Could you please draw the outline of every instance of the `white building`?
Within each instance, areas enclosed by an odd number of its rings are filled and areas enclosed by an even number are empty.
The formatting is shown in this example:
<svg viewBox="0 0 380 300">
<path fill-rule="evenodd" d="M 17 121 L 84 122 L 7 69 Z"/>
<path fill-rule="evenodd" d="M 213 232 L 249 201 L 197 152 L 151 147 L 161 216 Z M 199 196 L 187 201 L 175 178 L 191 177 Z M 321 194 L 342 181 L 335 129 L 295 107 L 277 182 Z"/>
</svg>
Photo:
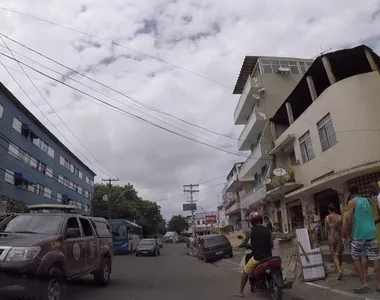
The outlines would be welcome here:
<svg viewBox="0 0 380 300">
<path fill-rule="evenodd" d="M 379 73 L 380 59 L 371 49 L 365 46 L 360 46 L 355 48 L 325 54 L 314 60 L 290 58 L 259 57 L 249 56 L 245 59 L 233 93 L 241 95 L 234 114 L 235 125 L 245 125 L 239 139 L 238 147 L 240 151 L 250 150 L 250 155 L 244 163 L 235 164 L 229 174 L 227 183 L 223 191 L 225 212 L 227 216 L 237 216 L 240 209 L 240 221 L 254 208 L 269 216 L 273 223 L 286 232 L 292 231 L 296 228 L 310 225 L 311 215 L 315 214 L 323 221 L 327 213 L 327 205 L 332 202 L 339 206 L 345 205 L 348 195 L 347 184 L 354 183 L 360 186 L 362 195 L 369 197 L 367 186 L 372 181 L 380 181 L 380 77 Z M 277 177 L 272 172 L 277 168 L 285 174 Z"/>
<path fill-rule="evenodd" d="M 323 55 L 316 60 L 271 119 L 271 126 L 274 139 L 274 148 L 268 153 L 274 155 L 276 167 L 286 169 L 293 168 L 294 182 L 272 185 L 266 195 L 282 197 L 282 219 L 284 231 L 291 231 L 298 227 L 309 226 L 311 214 L 316 213 L 323 222 L 329 202 L 335 203 L 338 208 L 346 203 L 348 195 L 347 185 L 354 183 L 360 187 L 362 195 L 369 197 L 368 184 L 373 181 L 380 182 L 380 77 L 379 73 L 380 59 L 371 49 L 365 46 L 360 46 L 355 48 L 333 52 Z"/>
<path fill-rule="evenodd" d="M 227 183 L 223 191 L 223 197 L 227 198 L 226 213 L 234 223 L 240 223 L 240 225 L 234 225 L 234 229 L 239 229 L 246 226 L 244 220 L 249 212 L 255 209 L 263 212 L 269 208 L 262 204 L 266 197 L 266 180 L 273 168 L 272 157 L 269 153 L 273 147 L 273 141 L 270 120 L 298 83 L 313 61 L 309 59 L 247 56 L 244 60 L 233 94 L 241 94 L 234 114 L 235 125 L 245 125 L 239 138 L 238 147 L 239 151 L 250 151 L 249 158 L 243 163 L 235 164 L 227 178 Z M 275 201 L 268 213 L 273 213 L 272 220 L 276 221 L 277 216 L 276 211 L 279 204 Z"/>
</svg>

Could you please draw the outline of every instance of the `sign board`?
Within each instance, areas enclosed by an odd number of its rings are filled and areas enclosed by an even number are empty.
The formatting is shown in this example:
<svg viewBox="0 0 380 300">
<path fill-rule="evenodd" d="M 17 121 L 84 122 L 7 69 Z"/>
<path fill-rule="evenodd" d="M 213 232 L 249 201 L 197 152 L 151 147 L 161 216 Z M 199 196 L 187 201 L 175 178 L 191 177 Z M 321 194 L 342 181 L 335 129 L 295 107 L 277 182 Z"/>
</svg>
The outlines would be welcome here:
<svg viewBox="0 0 380 300">
<path fill-rule="evenodd" d="M 196 203 L 185 203 L 187 204 L 183 204 L 183 211 L 196 211 L 197 209 Z"/>
<path fill-rule="evenodd" d="M 206 224 L 213 224 L 217 222 L 217 218 L 216 215 L 206 215 Z"/>
</svg>

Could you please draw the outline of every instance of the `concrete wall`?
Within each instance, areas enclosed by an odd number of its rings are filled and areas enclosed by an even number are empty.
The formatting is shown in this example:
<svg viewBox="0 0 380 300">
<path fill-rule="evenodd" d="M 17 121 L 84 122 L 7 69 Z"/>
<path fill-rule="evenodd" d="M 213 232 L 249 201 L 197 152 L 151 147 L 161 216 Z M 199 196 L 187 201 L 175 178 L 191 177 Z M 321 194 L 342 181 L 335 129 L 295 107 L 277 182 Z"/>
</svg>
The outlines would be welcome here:
<svg viewBox="0 0 380 300">
<path fill-rule="evenodd" d="M 380 77 L 378 72 L 371 72 L 347 78 L 327 88 L 299 118 L 276 140 L 275 144 L 289 134 L 295 134 L 294 148 L 296 157 L 302 164 L 298 166 L 292 166 L 295 172 L 296 180 L 307 186 L 313 180 L 332 171 L 336 172 L 380 160 Z M 338 143 L 322 153 L 318 131 L 316 123 L 330 112 Z M 309 130 L 310 132 L 315 158 L 303 164 L 298 139 Z M 286 161 L 277 154 L 278 162 Z"/>
</svg>

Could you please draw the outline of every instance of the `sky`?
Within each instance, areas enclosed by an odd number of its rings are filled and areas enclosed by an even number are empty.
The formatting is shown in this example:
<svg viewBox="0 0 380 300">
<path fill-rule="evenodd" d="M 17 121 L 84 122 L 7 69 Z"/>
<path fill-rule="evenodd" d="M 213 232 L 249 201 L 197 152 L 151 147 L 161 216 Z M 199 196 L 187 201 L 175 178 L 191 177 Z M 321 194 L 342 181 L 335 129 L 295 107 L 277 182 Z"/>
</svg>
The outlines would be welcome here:
<svg viewBox="0 0 380 300">
<path fill-rule="evenodd" d="M 337 50 L 365 44 L 380 54 L 380 0 L 341 0 L 312 2 L 299 0 L 277 1 L 241 0 L 237 1 L 215 0 L 162 0 L 150 1 L 114 0 L 109 2 L 98 0 L 57 1 L 33 0 L 1 0 L 0 5 L 0 35 L 0 58 L 6 69 L 0 64 L 0 81 L 70 149 L 97 173 L 96 182 L 109 177 L 121 179 L 118 184 L 133 184 L 142 198 L 159 203 L 166 219 L 182 213 L 182 205 L 187 199 L 182 190 L 184 184 L 199 184 L 198 206 L 204 211 L 215 211 L 226 177 L 234 162 L 244 161 L 248 153 L 237 152 L 237 140 L 243 128 L 233 124 L 233 114 L 240 95 L 231 95 L 245 55 L 281 56 L 311 58 L 326 50 Z M 21 64 L 29 78 L 11 56 L 43 73 L 39 73 Z M 37 54 L 37 51 L 57 61 L 60 65 Z M 28 49 L 13 41 L 26 45 Z"/>
</svg>

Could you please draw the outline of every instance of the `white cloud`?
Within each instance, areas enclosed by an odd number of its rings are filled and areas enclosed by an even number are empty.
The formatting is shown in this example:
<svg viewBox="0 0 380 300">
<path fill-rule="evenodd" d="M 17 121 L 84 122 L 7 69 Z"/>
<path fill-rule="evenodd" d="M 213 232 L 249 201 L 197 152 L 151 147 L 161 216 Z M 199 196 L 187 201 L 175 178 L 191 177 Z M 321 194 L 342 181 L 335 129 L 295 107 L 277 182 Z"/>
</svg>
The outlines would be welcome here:
<svg viewBox="0 0 380 300">
<path fill-rule="evenodd" d="M 347 47 L 366 42 L 376 51 L 380 50 L 378 30 L 380 23 L 380 1 L 370 0 L 363 2 L 349 0 L 310 2 L 297 0 L 285 1 L 261 1 L 243 0 L 236 3 L 232 1 L 202 0 L 181 1 L 161 0 L 155 2 L 124 0 L 108 2 L 97 0 L 80 0 L 68 3 L 60 1 L 24 0 L 19 1 L 3 0 L 1 6 L 55 22 L 125 46 L 121 47 L 53 25 L 0 9 L 2 24 L 1 32 L 97 80 L 156 108 L 218 132 L 239 135 L 241 128 L 233 125 L 233 114 L 238 98 L 227 88 L 174 67 L 170 64 L 178 65 L 233 88 L 245 55 L 274 55 L 312 57 L 323 49 Z M 153 200 L 168 199 L 159 201 L 166 217 L 180 212 L 185 198 L 181 197 L 183 184 L 195 183 L 217 178 L 202 188 L 199 204 L 206 210 L 214 210 L 222 185 L 217 186 L 230 169 L 233 162 L 241 159 L 181 138 L 99 105 L 92 99 L 76 95 L 66 87 L 55 88 L 35 80 L 40 90 L 48 90 L 47 99 L 73 131 L 104 165 L 119 177 L 122 183 L 132 182 L 141 194 Z M 77 75 L 70 75 L 76 79 L 111 95 L 121 101 L 116 102 L 70 81 L 68 83 L 102 99 L 172 130 L 191 136 L 186 131 L 235 151 L 237 142 L 188 125 L 137 106 L 128 99 Z M 0 69 L 0 80 L 48 127 L 55 131 L 23 94 L 4 70 Z M 22 73 L 10 71 L 45 113 L 51 111 Z M 67 73 L 64 69 L 7 40 L 11 48 L 60 72 Z M 91 157 L 69 133 L 54 114 L 49 114 L 49 118 L 80 151 Z M 173 124 L 170 126 L 123 105 L 119 102 L 136 107 L 150 115 Z M 6 65 L 17 69 L 18 65 L 7 59 L 1 58 Z M 172 63 L 167 64 L 143 55 L 139 51 Z M 28 70 L 29 75 L 51 83 L 51 81 Z M 96 170 L 99 179 L 106 175 Z M 46 73 L 56 75 L 37 66 Z"/>
</svg>

